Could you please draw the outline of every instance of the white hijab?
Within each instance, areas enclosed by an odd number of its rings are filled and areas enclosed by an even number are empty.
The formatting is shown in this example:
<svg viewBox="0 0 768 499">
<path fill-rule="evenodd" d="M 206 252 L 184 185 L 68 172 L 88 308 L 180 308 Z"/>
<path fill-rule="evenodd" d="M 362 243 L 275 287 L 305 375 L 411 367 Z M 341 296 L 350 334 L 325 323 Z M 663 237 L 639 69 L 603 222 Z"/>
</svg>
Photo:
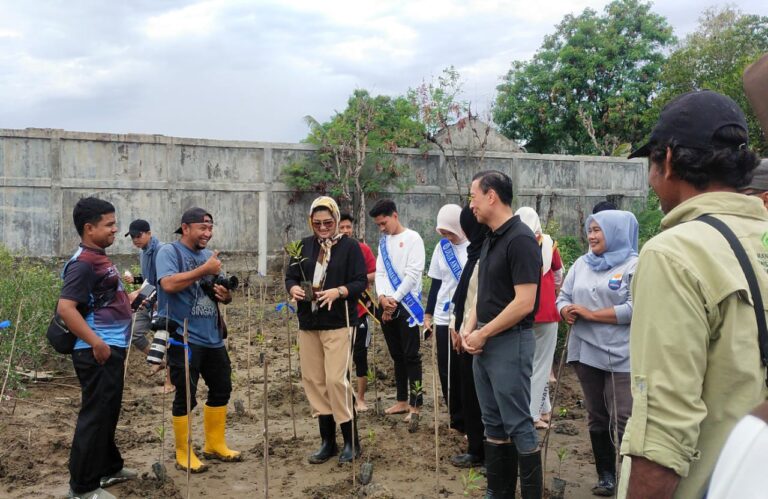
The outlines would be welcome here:
<svg viewBox="0 0 768 499">
<path fill-rule="evenodd" d="M 542 275 L 545 275 L 551 268 L 554 249 L 554 243 L 551 237 L 547 234 L 543 234 L 539 216 L 534 209 L 527 207 L 522 207 L 514 213 L 520 217 L 522 222 L 526 224 L 534 233 L 541 247 L 542 255 Z"/>
<path fill-rule="evenodd" d="M 462 242 L 466 240 L 466 236 L 461 227 L 460 221 L 460 217 L 462 209 L 459 205 L 453 204 L 448 204 L 441 207 L 437 215 L 436 231 L 444 230 L 452 233 L 458 236 Z"/>
</svg>

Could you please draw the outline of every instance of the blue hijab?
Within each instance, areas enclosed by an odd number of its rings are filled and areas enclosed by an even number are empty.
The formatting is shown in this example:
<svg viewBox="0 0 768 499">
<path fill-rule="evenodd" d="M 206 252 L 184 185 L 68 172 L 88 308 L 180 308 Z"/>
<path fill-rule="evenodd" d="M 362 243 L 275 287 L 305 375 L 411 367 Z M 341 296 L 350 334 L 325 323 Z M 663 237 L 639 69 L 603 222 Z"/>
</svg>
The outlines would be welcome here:
<svg viewBox="0 0 768 499">
<path fill-rule="evenodd" d="M 639 225 L 635 217 L 631 212 L 618 210 L 606 210 L 589 216 L 585 223 L 585 231 L 588 231 L 589 225 L 594 220 L 600 227 L 605 237 L 605 251 L 600 255 L 595 255 L 591 249 L 583 257 L 593 271 L 603 271 L 614 267 L 626 261 L 629 257 L 638 255 Z"/>
</svg>

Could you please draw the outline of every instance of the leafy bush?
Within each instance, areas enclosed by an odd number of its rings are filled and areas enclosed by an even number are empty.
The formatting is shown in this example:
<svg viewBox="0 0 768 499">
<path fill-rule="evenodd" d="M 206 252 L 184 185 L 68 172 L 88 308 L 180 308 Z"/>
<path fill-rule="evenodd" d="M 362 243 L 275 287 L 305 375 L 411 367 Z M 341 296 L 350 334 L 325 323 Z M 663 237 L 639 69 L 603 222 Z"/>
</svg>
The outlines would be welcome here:
<svg viewBox="0 0 768 499">
<path fill-rule="evenodd" d="M 16 321 L 20 303 L 22 303 L 21 313 L 13 356 L 9 383 L 12 388 L 20 385 L 16 370 L 33 370 L 42 368 L 46 361 L 50 359 L 49 354 L 53 355 L 60 360 L 64 360 L 63 356 L 56 354 L 46 341 L 45 332 L 53 313 L 59 294 L 61 283 L 58 273 L 44 264 L 25 258 L 16 258 L 5 248 L 0 245 L 0 321 L 9 320 L 13 323 L 11 327 L 0 331 L 0 366 L 3 376 L 8 364 L 14 330 L 17 326 Z"/>
<path fill-rule="evenodd" d="M 656 235 L 661 231 L 660 226 L 660 222 L 664 215 L 660 208 L 659 199 L 654 191 L 650 189 L 645 209 L 637 215 L 639 226 L 639 240 L 641 248 L 647 241 Z"/>
</svg>

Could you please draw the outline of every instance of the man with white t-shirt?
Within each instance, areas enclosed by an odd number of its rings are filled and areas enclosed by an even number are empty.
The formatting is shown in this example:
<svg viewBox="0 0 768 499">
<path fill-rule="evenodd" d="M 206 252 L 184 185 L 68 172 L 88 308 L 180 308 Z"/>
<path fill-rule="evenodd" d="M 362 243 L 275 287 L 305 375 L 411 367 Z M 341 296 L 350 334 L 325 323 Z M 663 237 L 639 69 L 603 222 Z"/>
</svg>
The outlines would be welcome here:
<svg viewBox="0 0 768 499">
<path fill-rule="evenodd" d="M 388 415 L 408 413 L 409 431 L 416 431 L 418 424 L 420 407 L 423 403 L 422 390 L 422 370 L 420 354 L 420 335 L 419 326 L 423 325 L 424 313 L 421 303 L 422 274 L 425 266 L 425 251 L 422 237 L 416 232 L 406 228 L 401 224 L 395 203 L 389 199 L 380 199 L 369 212 L 382 234 L 377 258 L 375 282 L 378 299 L 383 311 L 382 320 L 382 330 L 391 356 L 394 362 L 397 397 L 396 403 L 385 411 Z"/>
</svg>

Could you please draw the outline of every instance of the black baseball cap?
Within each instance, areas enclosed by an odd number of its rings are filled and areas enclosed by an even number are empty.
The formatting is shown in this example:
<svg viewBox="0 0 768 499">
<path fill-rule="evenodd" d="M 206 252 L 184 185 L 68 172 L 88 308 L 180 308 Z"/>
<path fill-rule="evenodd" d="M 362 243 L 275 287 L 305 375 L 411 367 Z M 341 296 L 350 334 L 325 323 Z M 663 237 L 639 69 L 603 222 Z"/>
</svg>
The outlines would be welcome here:
<svg viewBox="0 0 768 499">
<path fill-rule="evenodd" d="M 726 126 L 737 126 L 747 132 L 747 125 L 745 116 L 737 103 L 727 96 L 708 90 L 688 92 L 675 98 L 664 107 L 647 143 L 630 154 L 629 158 L 649 156 L 652 147 L 659 143 L 663 143 L 674 139 L 679 146 L 683 147 L 706 150 L 713 147 L 712 138 L 717 131 Z"/>
<path fill-rule="evenodd" d="M 213 219 L 212 215 L 205 210 L 198 207 L 194 207 L 189 209 L 184 212 L 181 218 L 181 224 L 202 223 L 213 223 Z M 181 226 L 174 232 L 177 234 L 182 234 L 182 230 Z M 208 220 L 205 219 L 208 217 Z"/>
<path fill-rule="evenodd" d="M 132 238 L 139 236 L 142 233 L 151 231 L 150 224 L 146 220 L 140 219 L 136 219 L 130 223 L 128 232 L 125 234 L 125 238 L 129 236 Z"/>
</svg>

